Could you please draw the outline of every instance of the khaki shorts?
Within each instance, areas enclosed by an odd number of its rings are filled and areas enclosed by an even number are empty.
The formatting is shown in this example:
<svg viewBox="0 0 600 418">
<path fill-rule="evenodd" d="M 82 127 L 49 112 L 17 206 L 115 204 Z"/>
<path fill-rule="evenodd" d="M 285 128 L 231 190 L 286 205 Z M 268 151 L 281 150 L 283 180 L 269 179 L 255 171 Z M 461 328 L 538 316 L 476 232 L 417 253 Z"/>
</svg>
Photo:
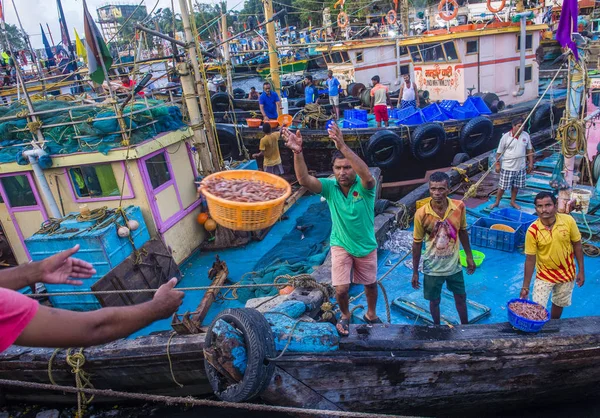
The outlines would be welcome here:
<svg viewBox="0 0 600 418">
<path fill-rule="evenodd" d="M 375 283 L 377 279 L 377 251 L 376 249 L 364 257 L 355 257 L 349 254 L 344 248 L 337 246 L 331 246 L 332 273 L 332 286 L 347 285 L 351 283 L 367 285 Z M 353 278 L 351 281 L 352 269 L 353 271 Z"/>
<path fill-rule="evenodd" d="M 552 292 L 552 303 L 559 307 L 567 307 L 571 305 L 573 291 L 575 282 L 574 281 L 563 283 L 552 283 L 542 280 L 536 279 L 534 283 L 532 299 L 535 302 L 547 308 L 547 306 L 550 295 Z"/>
<path fill-rule="evenodd" d="M 339 106 L 339 95 L 335 96 L 329 96 L 329 103 L 333 106 Z"/>
</svg>

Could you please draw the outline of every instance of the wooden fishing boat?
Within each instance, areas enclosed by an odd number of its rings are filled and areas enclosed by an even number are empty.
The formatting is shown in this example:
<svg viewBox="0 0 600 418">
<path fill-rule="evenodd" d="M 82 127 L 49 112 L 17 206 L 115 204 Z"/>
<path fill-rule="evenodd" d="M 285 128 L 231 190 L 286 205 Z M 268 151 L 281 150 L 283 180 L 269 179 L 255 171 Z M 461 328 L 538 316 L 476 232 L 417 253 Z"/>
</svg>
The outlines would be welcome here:
<svg viewBox="0 0 600 418">
<path fill-rule="evenodd" d="M 308 64 L 308 60 L 304 59 L 302 60 L 296 60 L 289 62 L 285 62 L 281 63 L 280 68 L 280 74 L 288 74 L 298 72 L 304 72 L 307 68 Z M 259 75 L 264 78 L 268 77 L 270 74 L 270 66 L 260 66 L 256 69 Z"/>
</svg>

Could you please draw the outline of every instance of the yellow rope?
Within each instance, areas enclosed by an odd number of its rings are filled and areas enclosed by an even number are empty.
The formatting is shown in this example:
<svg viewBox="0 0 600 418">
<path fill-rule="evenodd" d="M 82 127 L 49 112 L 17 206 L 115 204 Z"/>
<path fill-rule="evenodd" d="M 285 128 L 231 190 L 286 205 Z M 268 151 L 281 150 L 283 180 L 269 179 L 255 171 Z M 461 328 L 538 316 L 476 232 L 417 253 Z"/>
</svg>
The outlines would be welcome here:
<svg viewBox="0 0 600 418">
<path fill-rule="evenodd" d="M 75 380 L 77 392 L 78 411 L 76 417 L 79 418 L 83 418 L 86 407 L 93 401 L 95 394 L 88 398 L 82 390 L 90 388 L 94 389 L 89 376 L 82 368 L 86 361 L 86 359 L 82 347 L 77 353 L 72 353 L 73 348 L 68 348 L 66 355 L 66 363 L 72 368 L 72 372 L 75 376 Z M 52 365 L 60 349 L 56 349 L 50 358 L 48 364 L 48 375 L 51 385 L 58 386 L 53 377 L 52 370 Z"/>
<path fill-rule="evenodd" d="M 167 357 L 169 364 L 170 371 L 173 382 L 177 384 L 181 389 L 184 385 L 178 382 L 174 375 L 173 366 L 170 353 L 170 345 L 172 340 L 175 335 L 177 335 L 177 332 L 173 331 L 175 332 L 172 332 L 167 343 L 166 351 Z"/>
</svg>

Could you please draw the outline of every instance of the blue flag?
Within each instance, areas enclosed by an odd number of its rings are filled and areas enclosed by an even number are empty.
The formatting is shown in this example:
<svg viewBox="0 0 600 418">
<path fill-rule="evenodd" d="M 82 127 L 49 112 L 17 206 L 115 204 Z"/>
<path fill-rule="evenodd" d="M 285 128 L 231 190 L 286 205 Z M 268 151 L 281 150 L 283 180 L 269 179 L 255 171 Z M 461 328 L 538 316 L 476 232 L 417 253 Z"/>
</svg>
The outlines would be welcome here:
<svg viewBox="0 0 600 418">
<path fill-rule="evenodd" d="M 49 67 L 50 66 L 55 66 L 54 54 L 52 53 L 52 49 L 50 45 L 43 29 L 42 25 L 40 23 L 40 27 L 42 35 L 42 39 L 47 57 Z"/>
</svg>

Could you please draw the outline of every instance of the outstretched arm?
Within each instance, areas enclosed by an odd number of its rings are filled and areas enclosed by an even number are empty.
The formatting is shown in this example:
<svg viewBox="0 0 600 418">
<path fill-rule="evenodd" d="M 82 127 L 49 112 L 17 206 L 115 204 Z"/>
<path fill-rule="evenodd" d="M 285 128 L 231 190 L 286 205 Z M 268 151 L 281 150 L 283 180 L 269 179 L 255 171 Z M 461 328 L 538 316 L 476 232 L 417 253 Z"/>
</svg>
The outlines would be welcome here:
<svg viewBox="0 0 600 418">
<path fill-rule="evenodd" d="M 285 141 L 285 145 L 293 151 L 294 155 L 294 168 L 296 176 L 300 185 L 307 188 L 310 191 L 316 194 L 320 194 L 322 191 L 322 186 L 320 181 L 315 177 L 309 174 L 302 152 L 302 137 L 299 129 L 294 135 L 286 126 L 282 130 L 282 135 Z"/>
<path fill-rule="evenodd" d="M 342 132 L 336 124 L 332 123 L 328 131 L 330 137 L 334 142 L 337 149 L 341 151 L 345 158 L 349 161 L 351 166 L 361 179 L 362 186 L 366 189 L 370 190 L 374 188 L 376 184 L 374 177 L 372 176 L 366 163 L 351 150 L 344 141 Z"/>
</svg>

